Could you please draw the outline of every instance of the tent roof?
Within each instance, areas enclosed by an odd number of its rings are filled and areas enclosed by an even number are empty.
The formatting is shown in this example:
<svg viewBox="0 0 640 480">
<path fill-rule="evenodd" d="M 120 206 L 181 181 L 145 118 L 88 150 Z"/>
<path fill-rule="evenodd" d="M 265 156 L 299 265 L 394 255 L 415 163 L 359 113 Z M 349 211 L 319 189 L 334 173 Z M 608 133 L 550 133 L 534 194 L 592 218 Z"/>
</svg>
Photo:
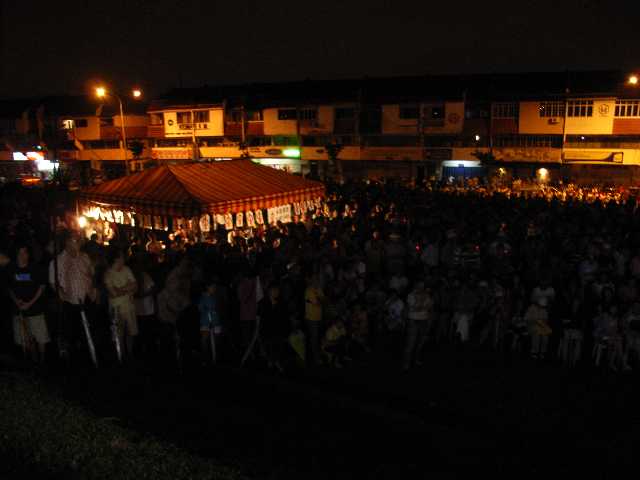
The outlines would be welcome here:
<svg viewBox="0 0 640 480">
<path fill-rule="evenodd" d="M 80 199 L 112 208 L 144 214 L 192 217 L 203 213 L 222 214 L 269 208 L 289 203 L 311 200 L 324 196 L 324 187 L 322 183 L 309 180 L 246 160 L 233 160 L 222 162 L 159 166 L 134 175 L 117 179 L 84 189 L 80 194 Z"/>
</svg>

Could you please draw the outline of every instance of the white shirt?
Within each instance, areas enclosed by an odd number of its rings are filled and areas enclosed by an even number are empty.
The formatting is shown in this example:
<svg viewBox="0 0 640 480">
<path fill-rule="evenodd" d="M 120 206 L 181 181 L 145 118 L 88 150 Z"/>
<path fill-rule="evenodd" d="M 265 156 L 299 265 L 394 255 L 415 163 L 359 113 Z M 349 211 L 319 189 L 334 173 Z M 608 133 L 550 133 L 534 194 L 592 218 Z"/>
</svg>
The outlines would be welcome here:
<svg viewBox="0 0 640 480">
<path fill-rule="evenodd" d="M 57 256 L 57 271 L 58 283 L 62 300 L 74 304 L 78 304 L 85 301 L 93 286 L 92 275 L 93 277 L 93 268 L 88 256 L 84 253 L 80 253 L 76 256 L 72 256 L 65 250 Z M 55 278 L 56 263 L 55 259 L 51 261 L 49 268 L 49 281 L 54 290 L 56 285 Z"/>
</svg>

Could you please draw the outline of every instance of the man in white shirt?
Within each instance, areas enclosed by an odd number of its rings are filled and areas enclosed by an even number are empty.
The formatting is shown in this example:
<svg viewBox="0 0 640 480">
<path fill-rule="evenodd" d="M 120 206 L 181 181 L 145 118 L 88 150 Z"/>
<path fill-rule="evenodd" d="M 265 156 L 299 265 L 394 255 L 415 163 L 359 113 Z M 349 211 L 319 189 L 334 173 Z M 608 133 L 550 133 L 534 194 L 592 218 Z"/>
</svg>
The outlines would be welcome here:
<svg viewBox="0 0 640 480">
<path fill-rule="evenodd" d="M 64 250 L 49 264 L 49 282 L 53 290 L 57 292 L 60 299 L 63 303 L 63 320 L 59 334 L 60 348 L 61 355 L 66 356 L 69 348 L 77 350 L 83 339 L 83 334 L 80 314 L 82 305 L 89 301 L 95 301 L 96 295 L 93 279 L 94 271 L 89 257 L 80 251 L 80 239 L 76 234 L 69 232 L 66 237 Z"/>
</svg>

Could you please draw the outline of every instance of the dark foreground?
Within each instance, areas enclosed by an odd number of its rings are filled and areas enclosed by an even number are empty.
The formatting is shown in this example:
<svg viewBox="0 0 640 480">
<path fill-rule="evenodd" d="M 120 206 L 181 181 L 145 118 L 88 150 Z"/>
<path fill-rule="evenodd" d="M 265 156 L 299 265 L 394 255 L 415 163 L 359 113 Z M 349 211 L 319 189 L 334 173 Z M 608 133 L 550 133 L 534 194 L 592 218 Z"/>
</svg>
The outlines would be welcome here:
<svg viewBox="0 0 640 480">
<path fill-rule="evenodd" d="M 522 360 L 508 362 L 491 354 L 446 350 L 428 353 L 424 367 L 403 375 L 389 363 L 375 362 L 340 370 L 321 370 L 283 377 L 226 368 L 212 370 L 188 369 L 181 377 L 158 366 L 145 365 L 77 371 L 71 375 L 60 372 L 49 373 L 45 381 L 74 404 L 81 405 L 99 417 L 115 417 L 118 424 L 168 442 L 188 452 L 239 469 L 249 478 L 415 478 L 438 472 L 438 478 L 480 473 L 484 475 L 553 473 L 560 475 L 586 470 L 591 475 L 603 475 L 639 464 L 635 452 L 640 430 L 640 399 L 637 376 L 588 371 L 567 372 L 556 366 L 536 364 Z"/>
</svg>

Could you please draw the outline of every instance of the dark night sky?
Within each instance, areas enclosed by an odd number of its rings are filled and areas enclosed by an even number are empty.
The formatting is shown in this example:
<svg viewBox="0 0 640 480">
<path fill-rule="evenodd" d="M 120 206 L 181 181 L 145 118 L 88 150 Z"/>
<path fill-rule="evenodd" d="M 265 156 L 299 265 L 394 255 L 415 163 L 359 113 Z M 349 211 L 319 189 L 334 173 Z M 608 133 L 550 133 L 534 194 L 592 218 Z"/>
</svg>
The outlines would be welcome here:
<svg viewBox="0 0 640 480">
<path fill-rule="evenodd" d="M 16 97 L 55 93 L 80 93 L 101 78 L 123 89 L 136 82 L 153 95 L 181 83 L 185 86 L 249 82 L 434 73 L 461 73 L 580 69 L 634 69 L 640 67 L 639 2 L 632 0 L 527 0 L 462 2 L 453 0 L 424 0 L 411 2 L 402 0 L 334 1 L 282 0 L 260 1 L 236 0 L 148 0 L 2 0 L 3 82 L 0 95 Z"/>
</svg>

